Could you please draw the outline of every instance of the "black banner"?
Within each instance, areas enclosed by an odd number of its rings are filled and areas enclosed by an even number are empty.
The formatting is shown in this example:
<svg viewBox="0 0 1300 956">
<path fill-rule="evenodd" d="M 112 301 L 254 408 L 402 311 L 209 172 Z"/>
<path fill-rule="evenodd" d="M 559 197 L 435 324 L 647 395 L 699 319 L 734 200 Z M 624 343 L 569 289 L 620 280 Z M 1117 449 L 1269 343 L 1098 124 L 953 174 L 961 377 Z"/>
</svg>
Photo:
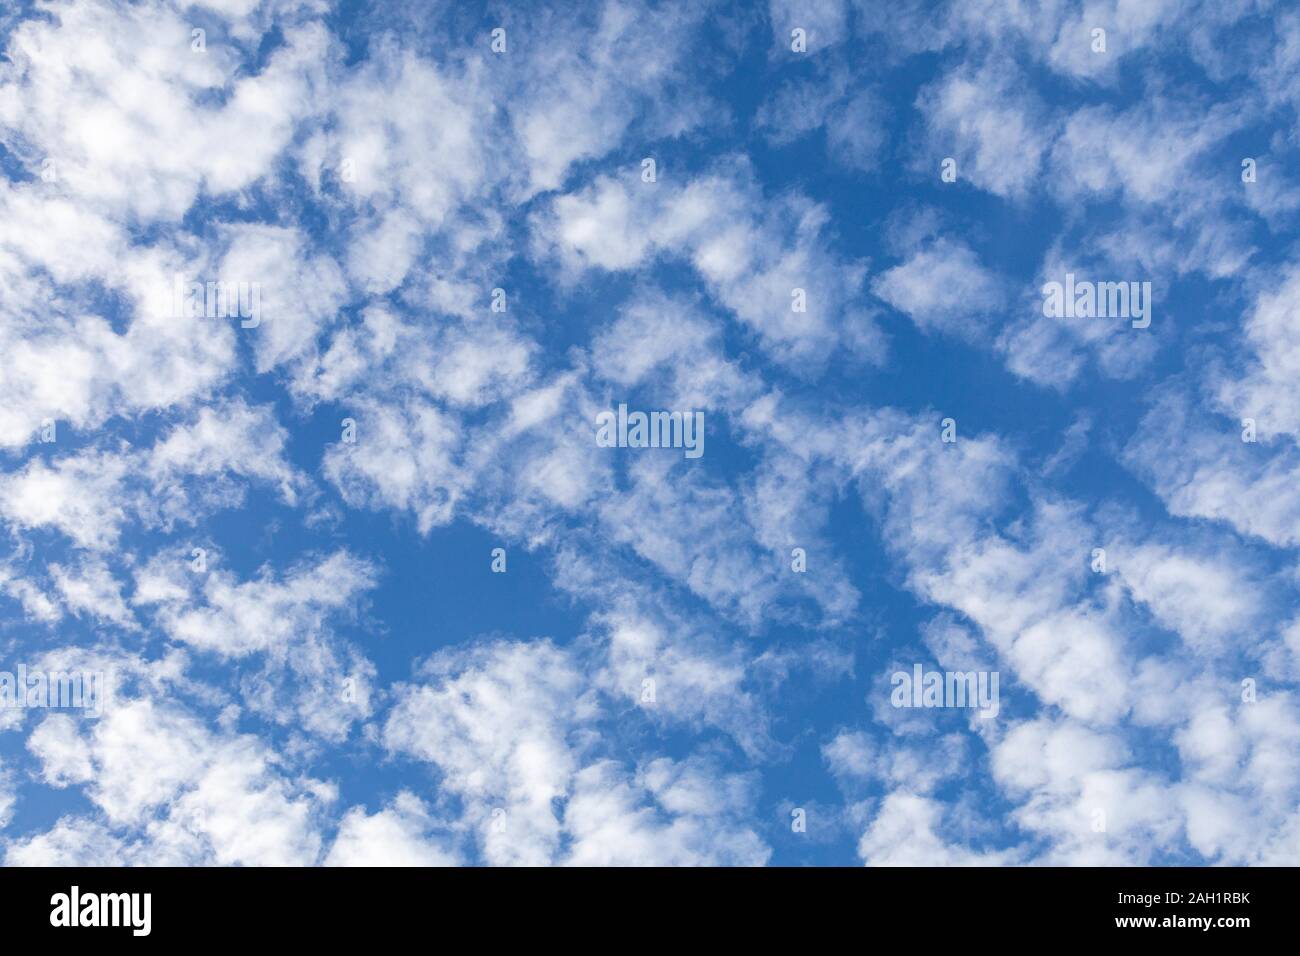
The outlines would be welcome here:
<svg viewBox="0 0 1300 956">
<path fill-rule="evenodd" d="M 1294 869 L 844 869 L 527 871 L 523 870 L 56 869 L 0 871 L 6 937 L 15 940 L 33 936 L 140 943 L 285 941 L 292 944 L 361 942 L 396 933 L 426 934 L 431 926 L 487 929 L 493 940 L 518 936 L 534 945 L 600 927 L 598 939 L 651 937 L 670 930 L 677 941 L 689 927 L 709 927 L 706 938 L 725 927 L 739 939 L 763 937 L 775 923 L 850 931 L 871 938 L 879 931 L 955 934 L 969 943 L 996 939 L 1059 940 L 1131 939 L 1138 944 L 1187 943 L 1194 937 L 1221 946 L 1290 936 Z"/>
</svg>

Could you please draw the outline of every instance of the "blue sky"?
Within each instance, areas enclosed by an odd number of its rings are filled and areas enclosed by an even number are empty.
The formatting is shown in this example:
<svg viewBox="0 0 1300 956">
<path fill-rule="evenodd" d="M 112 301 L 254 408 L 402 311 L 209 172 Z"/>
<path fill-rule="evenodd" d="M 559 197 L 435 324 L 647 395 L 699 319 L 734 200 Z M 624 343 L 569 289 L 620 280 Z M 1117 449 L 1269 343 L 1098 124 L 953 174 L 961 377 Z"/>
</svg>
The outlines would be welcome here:
<svg viewBox="0 0 1300 956">
<path fill-rule="evenodd" d="M 402 4 L 211 0 L 200 3 L 19 3 L 0 22 L 0 671 L 113 675 L 103 712 L 25 705 L 0 710 L 0 849 L 7 864 L 890 865 L 1294 864 L 1300 857 L 1300 482 L 1296 243 L 1300 16 L 1284 4 L 1152 2 Z M 600 446 L 596 416 L 618 408 L 703 413 L 705 450 Z M 933 707 L 897 706 L 897 678 L 916 670 L 998 684 L 992 709 L 942 693 Z M 1113 290 L 1100 315 L 1050 316 L 1043 287 L 1066 279 Z M 251 308 L 194 316 L 171 291 L 220 282 Z"/>
</svg>

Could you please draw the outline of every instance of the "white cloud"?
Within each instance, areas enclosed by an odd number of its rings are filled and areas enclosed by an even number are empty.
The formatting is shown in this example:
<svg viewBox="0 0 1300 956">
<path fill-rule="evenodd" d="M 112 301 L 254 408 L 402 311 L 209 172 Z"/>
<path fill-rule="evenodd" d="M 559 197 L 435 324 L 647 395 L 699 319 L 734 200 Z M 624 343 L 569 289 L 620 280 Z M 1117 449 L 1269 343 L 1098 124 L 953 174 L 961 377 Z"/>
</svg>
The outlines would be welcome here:
<svg viewBox="0 0 1300 956">
<path fill-rule="evenodd" d="M 1173 387 L 1159 391 L 1123 453 L 1123 461 L 1156 492 L 1172 515 L 1225 521 L 1242 534 L 1257 536 L 1277 546 L 1294 546 L 1300 542 L 1300 487 L 1294 479 L 1300 471 L 1300 451 L 1292 444 L 1243 443 L 1240 422 L 1207 416 L 1191 394 Z"/>
<path fill-rule="evenodd" d="M 319 815 L 332 797 L 329 788 L 310 780 L 291 781 L 282 775 L 278 758 L 254 737 L 213 733 L 193 716 L 172 705 L 136 700 L 116 702 L 100 719 L 83 725 L 78 743 L 67 722 L 40 725 L 31 748 L 42 761 L 44 778 L 56 785 L 80 784 L 102 815 L 101 820 L 64 818 L 48 831 L 9 843 L 6 862 L 30 865 L 105 863 L 115 847 L 124 850 L 118 858 L 140 863 L 243 865 L 306 865 L 315 861 L 320 849 Z"/>
<path fill-rule="evenodd" d="M 550 861 L 558 851 L 561 834 L 553 802 L 565 796 L 578 763 L 568 740 L 574 728 L 594 716 L 596 703 L 582 688 L 581 676 L 568 656 L 545 640 L 529 644 L 498 643 L 436 654 L 421 667 L 429 683 L 396 689 L 398 697 L 384 727 L 382 739 L 387 749 L 436 764 L 443 774 L 441 787 L 462 797 L 468 824 L 480 834 L 484 856 L 492 864 L 542 865 Z"/>
<path fill-rule="evenodd" d="M 1257 434 L 1262 440 L 1283 434 L 1300 443 L 1300 349 L 1293 332 L 1295 311 L 1300 305 L 1300 267 L 1292 265 L 1286 268 L 1273 287 L 1261 292 L 1245 321 L 1246 339 L 1251 351 L 1250 364 L 1244 375 L 1237 377 L 1222 376 L 1213 385 L 1218 405 L 1225 413 L 1238 419 L 1248 417 L 1255 420 Z"/>
<path fill-rule="evenodd" d="M 1040 101 L 1018 81 L 1014 68 L 1002 61 L 992 61 L 977 69 L 960 69 L 922 89 L 916 105 L 925 119 L 929 145 L 924 160 L 924 174 L 938 178 L 941 158 L 950 157 L 956 159 L 958 178 L 1004 198 L 1019 199 L 1036 187 L 1043 161 L 1053 138 L 1053 125 Z"/>
<path fill-rule="evenodd" d="M 924 332 L 942 332 L 977 341 L 988 336 L 985 326 L 989 318 L 1001 310 L 1005 298 L 1001 281 L 981 264 L 973 251 L 959 240 L 940 239 L 912 253 L 905 262 L 884 272 L 872 284 L 873 293 L 907 316 Z"/>
<path fill-rule="evenodd" d="M 665 758 L 649 760 L 630 773 L 611 760 L 589 759 L 595 721 L 601 712 L 598 695 L 585 684 L 576 659 L 548 642 L 512 643 L 501 642 L 436 653 L 420 667 L 425 684 L 403 687 L 382 734 L 386 748 L 438 765 L 440 790 L 459 796 L 464 808 L 456 828 L 480 843 L 485 860 L 494 864 L 622 865 L 655 861 L 662 865 L 762 864 L 770 852 L 745 821 L 751 809 L 755 782 L 751 774 L 726 774 L 707 760 L 692 758 L 680 762 Z"/>
<path fill-rule="evenodd" d="M 428 832 L 433 824 L 428 809 L 420 799 L 408 791 L 403 791 L 396 796 L 390 805 L 373 814 L 367 814 L 363 808 L 354 807 L 344 815 L 335 841 L 324 861 L 325 866 L 447 866 L 457 864 L 457 858 L 440 845 L 439 840 Z"/>
<path fill-rule="evenodd" d="M 765 349 L 777 360 L 797 368 L 812 369 L 823 364 L 838 343 L 864 361 L 878 360 L 884 351 L 881 336 L 869 314 L 853 304 L 866 272 L 861 263 L 840 258 L 832 249 L 827 209 L 795 193 L 764 199 L 746 161 L 734 159 L 713 172 L 681 185 L 671 180 L 647 184 L 630 175 L 622 180 L 601 176 L 584 189 L 558 197 L 532 220 L 539 251 L 556 256 L 574 280 L 584 269 L 625 270 L 639 267 L 661 255 L 674 255 L 689 261 L 708 286 L 712 295 L 760 339 Z M 803 290 L 804 311 L 796 311 L 796 289 Z"/>
<path fill-rule="evenodd" d="M 573 793 L 566 806 L 564 819 L 573 841 L 564 863 L 579 866 L 756 866 L 766 864 L 771 852 L 750 825 L 755 782 L 753 774 L 722 774 L 703 760 L 693 758 L 680 762 L 661 757 L 642 767 L 631 782 L 611 761 L 591 765 L 576 773 Z"/>
<path fill-rule="evenodd" d="M 270 172 L 272 160 L 288 145 L 295 123 L 311 111 L 310 76 L 319 70 L 329 39 L 319 24 L 306 24 L 290 32 L 260 74 L 239 76 L 237 59 L 216 42 L 203 54 L 190 51 L 190 25 L 162 3 L 122 6 L 93 2 L 52 7 L 52 18 L 34 18 L 19 26 L 9 45 L 11 62 L 0 85 L 0 120 L 14 131 L 20 155 L 37 167 L 47 156 L 56 162 L 59 189 L 100 210 L 147 219 L 179 219 L 204 190 L 217 194 L 244 189 Z M 230 92 L 217 106 L 207 94 L 224 87 Z"/>
<path fill-rule="evenodd" d="M 66 568 L 58 564 L 51 564 L 48 569 L 64 605 L 77 614 L 88 613 L 99 619 L 130 629 L 138 626 L 122 595 L 122 585 L 102 561 L 85 557 L 77 567 Z"/>
<path fill-rule="evenodd" d="M 295 724 L 335 742 L 345 739 L 353 723 L 369 715 L 375 668 L 359 650 L 333 633 L 330 623 L 357 618 L 363 595 L 377 583 L 377 568 L 343 550 L 290 568 L 279 579 L 265 570 L 258 578 L 240 582 L 231 573 L 215 568 L 195 573 L 188 554 L 159 554 L 138 573 L 136 604 L 152 612 L 154 622 L 171 640 L 228 661 L 257 655 L 256 667 L 246 668 L 239 690 L 249 709 L 278 724 Z"/>
<path fill-rule="evenodd" d="M 1259 588 L 1247 570 L 1237 567 L 1238 556 L 1229 551 L 1206 555 L 1182 552 L 1174 548 L 1148 545 L 1110 555 L 1110 567 L 1123 578 L 1135 600 L 1147 604 L 1158 619 L 1177 633 L 1194 649 L 1211 652 L 1224 650 L 1235 637 L 1256 631 L 1261 626 Z"/>
<path fill-rule="evenodd" d="M 123 457 L 107 452 L 83 452 L 74 456 L 54 459 L 52 466 L 39 459 L 32 460 L 22 471 L 0 477 L 0 512 L 14 526 L 25 529 L 54 527 L 83 548 L 103 549 L 115 543 L 127 512 L 119 488 L 128 475 L 128 462 Z"/>
<path fill-rule="evenodd" d="M 900 790 L 889 794 L 859 842 L 858 851 L 867 866 L 984 866 L 1001 865 L 1015 861 L 1009 852 L 979 852 L 968 849 L 959 842 L 947 839 L 939 832 L 942 828 L 943 803 Z"/>
<path fill-rule="evenodd" d="M 170 527 L 177 522 L 192 523 L 205 513 L 242 504 L 249 480 L 278 484 L 282 496 L 291 503 L 306 482 L 286 460 L 286 434 L 268 407 L 251 407 L 239 400 L 204 407 L 191 421 L 172 426 L 148 451 L 135 451 L 124 445 L 116 452 L 89 448 L 48 460 L 32 458 L 22 470 L 0 477 L 0 512 L 16 529 L 55 528 L 82 548 L 102 550 L 116 544 L 123 526 L 134 519 L 148 526 Z"/>
</svg>

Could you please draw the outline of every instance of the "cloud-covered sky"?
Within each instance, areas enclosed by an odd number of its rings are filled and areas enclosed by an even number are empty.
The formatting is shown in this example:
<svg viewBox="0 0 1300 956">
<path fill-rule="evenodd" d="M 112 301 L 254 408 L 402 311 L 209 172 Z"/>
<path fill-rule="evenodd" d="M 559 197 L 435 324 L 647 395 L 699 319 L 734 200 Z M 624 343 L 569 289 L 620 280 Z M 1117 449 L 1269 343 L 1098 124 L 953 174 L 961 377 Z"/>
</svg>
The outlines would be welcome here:
<svg viewBox="0 0 1300 956">
<path fill-rule="evenodd" d="M 13 864 L 1300 864 L 1300 138 L 1300 12 L 1282 1 L 1054 0 L 488 3 L 290 0 L 23 2 L 0 16 L 0 672 L 112 676 L 104 706 L 0 708 L 0 855 Z M 660 411 L 703 427 L 662 447 L 636 447 L 635 415 Z M 953 699 L 955 673 L 997 683 L 993 708 Z M 915 675 L 939 675 L 936 701 L 898 689 Z"/>
</svg>

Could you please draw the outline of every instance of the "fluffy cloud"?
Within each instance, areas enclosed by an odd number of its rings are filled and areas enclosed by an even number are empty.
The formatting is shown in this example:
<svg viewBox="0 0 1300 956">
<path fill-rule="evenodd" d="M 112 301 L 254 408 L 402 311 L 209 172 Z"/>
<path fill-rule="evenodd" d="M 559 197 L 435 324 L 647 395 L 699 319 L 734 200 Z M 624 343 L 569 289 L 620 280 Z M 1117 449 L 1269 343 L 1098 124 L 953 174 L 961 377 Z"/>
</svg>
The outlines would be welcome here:
<svg viewBox="0 0 1300 956">
<path fill-rule="evenodd" d="M 674 180 L 648 183 L 630 175 L 617 179 L 602 176 L 584 189 L 558 197 L 533 223 L 541 250 L 556 256 L 568 271 L 634 269 L 664 254 L 688 260 L 717 300 L 750 329 L 777 360 L 799 368 L 823 363 L 837 343 L 868 360 L 881 356 L 881 337 L 868 313 L 851 305 L 865 277 L 861 263 L 841 260 L 830 251 L 826 209 L 800 195 L 781 196 L 766 206 L 747 163 L 727 162 L 717 172 L 682 183 Z"/>
<path fill-rule="evenodd" d="M 81 783 L 101 817 L 64 817 L 48 831 L 10 842 L 5 859 L 11 865 L 52 865 L 108 861 L 119 850 L 118 860 L 157 864 L 302 865 L 314 862 L 321 847 L 317 819 L 332 795 L 315 781 L 292 781 L 283 775 L 278 758 L 254 737 L 229 735 L 207 729 L 198 719 L 174 707 L 137 699 L 118 703 L 88 730 L 75 730 L 65 719 L 34 735 L 30 746 L 42 763 L 44 778 L 57 786 Z"/>
<path fill-rule="evenodd" d="M 178 522 L 193 524 L 202 514 L 241 505 L 250 483 L 275 485 L 283 498 L 292 504 L 306 480 L 286 461 L 286 434 L 267 407 L 251 407 L 240 400 L 202 409 L 191 421 L 178 423 L 146 451 L 84 449 L 62 456 L 32 459 L 22 470 L 0 477 L 0 514 L 16 529 L 54 528 L 82 548 L 102 550 L 116 544 L 123 524 L 133 519 L 149 526 L 169 527 Z"/>
</svg>

